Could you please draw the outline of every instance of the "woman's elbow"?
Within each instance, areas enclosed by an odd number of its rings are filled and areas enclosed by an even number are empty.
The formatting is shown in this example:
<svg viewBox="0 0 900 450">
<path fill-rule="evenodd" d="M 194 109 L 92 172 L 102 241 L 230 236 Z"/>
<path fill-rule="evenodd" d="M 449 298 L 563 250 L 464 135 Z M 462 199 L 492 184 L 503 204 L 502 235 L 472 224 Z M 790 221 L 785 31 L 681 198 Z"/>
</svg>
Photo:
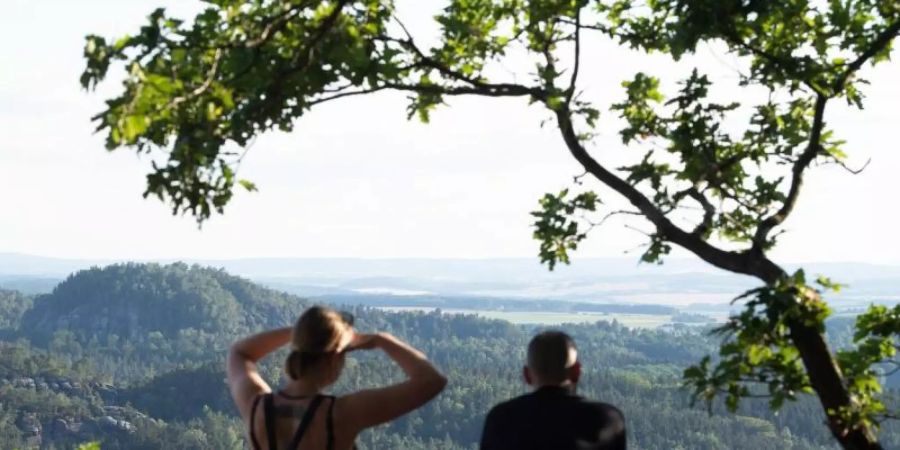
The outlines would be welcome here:
<svg viewBox="0 0 900 450">
<path fill-rule="evenodd" d="M 228 366 L 232 366 L 236 363 L 241 365 L 247 361 L 253 361 L 246 353 L 242 347 L 240 342 L 236 342 L 229 347 L 226 358 L 226 362 Z"/>
<path fill-rule="evenodd" d="M 431 397 L 437 396 L 439 394 L 444 390 L 448 382 L 447 377 L 440 373 L 435 373 L 428 381 L 428 390 Z"/>
</svg>

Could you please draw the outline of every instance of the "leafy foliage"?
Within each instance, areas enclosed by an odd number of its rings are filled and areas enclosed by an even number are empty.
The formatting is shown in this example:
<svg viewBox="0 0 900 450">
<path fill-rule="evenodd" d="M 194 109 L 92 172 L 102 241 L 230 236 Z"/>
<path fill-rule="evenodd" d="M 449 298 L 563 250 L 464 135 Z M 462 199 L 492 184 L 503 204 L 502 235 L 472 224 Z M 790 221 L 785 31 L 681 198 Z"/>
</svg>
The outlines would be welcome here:
<svg viewBox="0 0 900 450">
<path fill-rule="evenodd" d="M 895 359 L 898 347 L 897 336 L 900 329 L 900 306 L 889 308 L 879 305 L 873 305 L 869 310 L 857 317 L 853 339 L 856 347 L 838 352 L 838 359 L 847 377 L 848 390 L 859 400 L 850 407 L 838 412 L 844 420 L 849 422 L 878 423 L 887 418 L 893 418 L 883 399 L 881 380 L 887 375 L 895 373 L 899 363 Z"/>
<path fill-rule="evenodd" d="M 742 397 L 748 397 L 759 393 L 751 391 L 749 384 L 765 385 L 771 408 L 779 409 L 786 400 L 795 400 L 799 393 L 813 394 L 809 379 L 802 365 L 799 351 L 790 339 L 789 320 L 796 320 L 823 327 L 830 311 L 805 284 L 805 275 L 799 270 L 788 282 L 782 282 L 773 287 L 766 287 L 750 290 L 737 299 L 749 298 L 742 313 L 731 317 L 729 322 L 715 330 L 716 334 L 725 336 L 726 342 L 719 348 L 720 361 L 710 373 L 710 357 L 704 358 L 699 365 L 687 369 L 685 373 L 686 383 L 694 388 L 694 399 L 703 398 L 709 403 L 721 390 L 727 394 L 726 405 L 733 411 Z"/>
<path fill-rule="evenodd" d="M 555 266 L 557 262 L 569 263 L 568 251 L 577 249 L 578 244 L 587 237 L 587 231 L 579 231 L 579 223 L 571 218 L 576 211 L 595 211 L 599 201 L 594 193 L 590 192 L 579 194 L 568 200 L 568 190 L 563 190 L 558 195 L 546 194 L 540 201 L 541 210 L 531 212 L 536 219 L 534 226 L 534 238 L 541 242 L 540 257 L 542 263 L 547 263 L 551 271 Z"/>
</svg>

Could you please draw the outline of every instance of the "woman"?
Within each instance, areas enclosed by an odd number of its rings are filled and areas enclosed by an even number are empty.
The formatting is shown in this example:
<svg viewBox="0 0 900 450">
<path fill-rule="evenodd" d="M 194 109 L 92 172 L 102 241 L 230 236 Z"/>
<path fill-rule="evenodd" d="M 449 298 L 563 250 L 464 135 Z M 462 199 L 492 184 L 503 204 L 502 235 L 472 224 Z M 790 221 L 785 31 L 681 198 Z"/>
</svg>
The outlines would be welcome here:
<svg viewBox="0 0 900 450">
<path fill-rule="evenodd" d="M 352 317 L 326 307 L 316 306 L 306 310 L 293 327 L 262 332 L 234 343 L 229 352 L 227 366 L 228 382 L 232 396 L 249 431 L 253 450 L 351 450 L 356 437 L 362 430 L 394 419 L 423 405 L 442 391 L 446 384 L 446 378 L 430 364 L 424 354 L 387 333 L 359 334 L 352 329 Z M 368 349 L 381 349 L 400 366 L 407 376 L 405 381 L 386 387 L 364 390 L 337 397 L 323 395 L 322 391 L 337 380 L 344 366 L 346 352 Z M 288 342 L 292 348 L 284 366 L 289 381 L 280 391 L 273 393 L 257 371 L 257 361 Z"/>
</svg>

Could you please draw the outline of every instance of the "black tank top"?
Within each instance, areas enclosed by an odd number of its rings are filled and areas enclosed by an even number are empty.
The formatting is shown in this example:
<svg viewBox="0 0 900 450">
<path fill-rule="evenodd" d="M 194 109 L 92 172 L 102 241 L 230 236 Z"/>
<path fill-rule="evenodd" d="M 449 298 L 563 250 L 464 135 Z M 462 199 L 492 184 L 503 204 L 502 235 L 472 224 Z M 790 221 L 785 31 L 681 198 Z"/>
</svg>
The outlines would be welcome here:
<svg viewBox="0 0 900 450">
<path fill-rule="evenodd" d="M 334 440 L 333 409 L 335 401 L 335 396 L 316 395 L 309 404 L 301 419 L 297 429 L 286 449 L 292 450 L 297 449 L 318 409 L 326 399 L 329 403 L 326 418 L 326 450 L 334 450 Z M 262 450 L 256 438 L 254 429 L 255 417 L 260 401 L 263 402 L 264 425 L 268 443 L 269 450 L 277 450 L 277 442 L 275 424 L 276 415 L 272 393 L 256 396 L 252 406 L 250 422 L 250 438 L 254 450 Z"/>
</svg>

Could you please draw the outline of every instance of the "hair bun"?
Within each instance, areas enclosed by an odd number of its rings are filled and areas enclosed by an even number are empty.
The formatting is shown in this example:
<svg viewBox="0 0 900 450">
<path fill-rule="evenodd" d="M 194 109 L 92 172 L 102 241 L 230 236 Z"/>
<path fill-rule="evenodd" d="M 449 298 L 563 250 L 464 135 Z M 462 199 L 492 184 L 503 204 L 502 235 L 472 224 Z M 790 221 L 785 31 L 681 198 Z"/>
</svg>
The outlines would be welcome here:
<svg viewBox="0 0 900 450">
<path fill-rule="evenodd" d="M 315 364 L 324 354 L 320 352 L 315 352 L 304 350 L 293 349 L 289 354 L 286 361 L 286 372 L 291 379 L 298 379 L 302 373 L 307 367 Z"/>
<path fill-rule="evenodd" d="M 294 349 L 289 354 L 286 360 L 285 368 L 288 376 L 292 379 L 298 379 L 304 365 L 304 352 Z"/>
<path fill-rule="evenodd" d="M 336 352 L 345 333 L 351 327 L 352 319 L 349 315 L 340 313 L 330 308 L 322 306 L 313 306 L 306 309 L 293 326 L 291 340 L 292 349 L 285 362 L 285 371 L 292 380 L 305 376 L 307 372 L 316 370 L 316 366 L 323 360 L 325 356 Z"/>
</svg>

